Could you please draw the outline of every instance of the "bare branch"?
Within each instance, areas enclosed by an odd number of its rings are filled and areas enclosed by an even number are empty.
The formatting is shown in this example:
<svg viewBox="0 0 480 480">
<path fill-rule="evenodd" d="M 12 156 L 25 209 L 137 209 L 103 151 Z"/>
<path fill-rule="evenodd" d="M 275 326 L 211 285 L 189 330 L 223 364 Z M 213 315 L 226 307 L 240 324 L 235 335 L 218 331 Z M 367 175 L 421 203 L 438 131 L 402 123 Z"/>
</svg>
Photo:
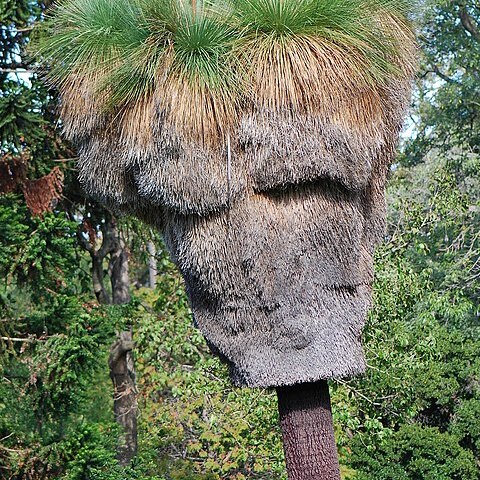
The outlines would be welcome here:
<svg viewBox="0 0 480 480">
<path fill-rule="evenodd" d="M 465 4 L 460 5 L 459 15 L 462 25 L 467 32 L 471 34 L 471 35 L 476 41 L 480 42 L 480 32 L 476 24 L 474 19 L 470 16 L 468 12 Z"/>
<path fill-rule="evenodd" d="M 32 70 L 26 69 L 22 67 L 17 67 L 19 68 L 0 68 L 0 72 L 3 73 L 17 73 L 15 74 L 24 73 L 34 73 L 34 71 Z"/>
<path fill-rule="evenodd" d="M 454 84 L 458 84 L 459 82 L 449 77 L 440 71 L 440 70 L 437 65 L 432 64 L 432 68 L 434 73 L 437 75 L 443 80 L 448 83 Z"/>
<path fill-rule="evenodd" d="M 31 27 L 18 28 L 14 28 L 13 31 L 17 33 L 18 32 L 28 32 L 33 30 L 33 26 L 29 26 Z M 1 26 L 0 29 L 4 31 L 12 31 L 12 28 L 11 28 L 7 26 Z"/>
<path fill-rule="evenodd" d="M 101 226 L 102 234 L 102 244 L 100 248 L 97 252 L 97 256 L 102 259 L 106 257 L 114 249 L 116 240 L 116 225 L 113 219 L 107 218 Z"/>
<path fill-rule="evenodd" d="M 32 337 L 23 338 L 13 337 L 1 336 L 0 339 L 1 340 L 9 342 L 29 343 L 34 343 L 40 341 L 45 341 L 44 339 L 40 339 Z"/>
<path fill-rule="evenodd" d="M 83 234 L 85 233 L 83 229 L 80 226 L 77 231 L 77 239 L 80 246 L 85 250 L 91 254 L 95 253 L 94 252 L 94 248 L 93 247 L 87 238 L 85 238 Z"/>
</svg>

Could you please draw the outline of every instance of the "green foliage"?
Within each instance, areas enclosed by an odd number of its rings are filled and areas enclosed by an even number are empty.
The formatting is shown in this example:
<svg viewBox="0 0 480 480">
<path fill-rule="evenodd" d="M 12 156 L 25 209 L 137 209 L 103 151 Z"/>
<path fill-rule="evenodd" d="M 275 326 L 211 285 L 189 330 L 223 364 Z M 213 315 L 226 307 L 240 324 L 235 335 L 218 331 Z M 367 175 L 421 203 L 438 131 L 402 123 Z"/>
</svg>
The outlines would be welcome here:
<svg viewBox="0 0 480 480">
<path fill-rule="evenodd" d="M 466 162 L 471 153 L 479 154 L 480 136 L 480 127 L 478 115 L 480 89 L 478 79 L 478 66 L 480 62 L 480 36 L 477 31 L 480 21 L 480 13 L 477 2 L 473 0 L 454 2 L 450 0 L 428 0 L 422 24 L 421 40 L 424 54 L 423 73 L 419 76 L 418 93 L 414 138 L 407 142 L 406 155 L 402 158 L 405 163 L 411 164 L 421 162 L 423 158 L 433 147 L 445 153 L 456 147 L 458 155 Z M 476 35 L 469 32 L 461 19 L 463 15 L 477 30 Z"/>
<path fill-rule="evenodd" d="M 31 318 L 23 317 L 19 334 L 26 339 L 23 343 L 2 341 L 0 353 L 0 433 L 2 452 L 9 452 L 0 458 L 0 467 L 14 478 L 40 478 L 48 474 L 51 479 L 80 480 L 91 478 L 97 480 L 125 480 L 126 471 L 119 467 L 116 457 L 116 445 L 119 428 L 113 423 L 111 382 L 106 369 L 109 347 L 115 337 L 114 329 L 123 329 L 136 309 L 136 303 L 126 306 L 101 307 L 71 296 L 59 295 L 56 302 L 61 306 L 51 317 L 46 313 L 43 326 L 47 330 L 56 328 L 57 332 L 44 331 L 41 335 L 26 335 L 23 331 L 34 332 Z M 152 450 L 139 457 L 128 478 L 143 480 L 164 480 L 156 476 L 157 466 Z M 48 304 L 37 308 L 52 308 Z"/>
<path fill-rule="evenodd" d="M 106 328 L 104 316 L 93 311 L 88 313 L 84 310 L 83 306 L 71 297 L 67 297 L 63 301 L 68 304 L 63 306 L 63 318 L 68 319 L 64 332 L 53 335 L 37 345 L 31 359 L 29 389 L 33 390 L 32 394 L 38 397 L 37 403 L 42 410 L 41 415 L 44 420 L 50 420 L 49 416 L 56 417 L 65 416 L 74 411 L 82 398 L 82 393 L 88 389 L 92 376 L 88 374 L 99 366 L 98 350 L 112 338 L 114 333 L 112 328 Z"/>
<path fill-rule="evenodd" d="M 459 176 L 456 162 L 442 161 L 432 156 L 424 164 L 408 169 L 398 169 L 390 189 L 391 221 L 389 242 L 378 251 L 374 306 L 365 330 L 366 348 L 369 368 L 365 377 L 356 381 L 343 383 L 337 388 L 336 417 L 343 426 L 340 431 L 353 433 L 355 439 L 353 443 L 347 438 L 341 439 L 341 444 L 352 449 L 351 464 L 360 479 L 367 478 L 387 480 L 425 478 L 453 478 L 478 479 L 479 473 L 476 464 L 479 460 L 478 433 L 474 423 L 480 405 L 479 370 L 480 345 L 479 341 L 477 267 L 480 250 L 478 231 L 480 209 L 476 191 L 466 188 L 474 179 L 469 176 L 469 168 Z"/>
<path fill-rule="evenodd" d="M 37 102 L 38 94 L 35 90 L 21 83 L 12 80 L 8 80 L 3 83 L 3 93 L 0 97 L 0 151 L 4 152 L 9 151 L 13 146 L 16 150 L 27 144 L 33 145 L 40 142 L 45 138 L 41 128 L 44 124 L 44 120 L 38 110 L 34 110 Z"/>
<path fill-rule="evenodd" d="M 361 468 L 361 473 L 357 473 L 354 479 L 363 480 L 407 480 L 412 479 L 433 480 L 475 480 L 479 479 L 478 470 L 472 452 L 463 448 L 459 443 L 459 438 L 449 433 L 444 433 L 433 427 L 422 427 L 418 425 L 403 425 L 400 429 L 377 443 L 374 455 L 370 452 L 365 452 L 364 447 L 358 439 L 354 444 L 355 455 L 354 460 L 357 466 Z"/>
<path fill-rule="evenodd" d="M 11 265 L 12 259 L 19 248 L 27 240 L 29 231 L 29 226 L 24 223 L 26 209 L 25 205 L 16 202 L 15 196 L 2 196 L 0 199 L 0 241 L 2 248 L 0 251 L 0 270 L 4 279 L 9 272 Z"/>
<path fill-rule="evenodd" d="M 115 449 L 118 436 L 118 427 L 113 424 L 94 423 L 81 425 L 63 444 L 63 450 L 65 466 L 65 473 L 61 476 L 62 480 L 83 480 L 87 479 L 98 480 L 151 480 L 166 480 L 164 476 L 156 475 L 157 465 L 148 455 L 142 455 L 138 457 L 133 465 L 125 468 L 119 466 L 115 453 Z"/>
<path fill-rule="evenodd" d="M 0 42 L 0 67 L 7 67 L 14 63 L 18 63 L 20 49 L 27 43 L 27 39 L 17 34 L 16 29 L 28 27 L 40 12 L 39 4 L 35 1 L 29 0 L 3 0 L 0 6 L 0 23 L 1 27 Z M 0 78 L 5 77 L 4 73 L 0 72 Z"/>
<path fill-rule="evenodd" d="M 229 80 L 229 57 L 228 48 L 234 41 L 233 29 L 208 16 L 203 7 L 194 13 L 188 2 L 170 0 L 133 2 L 129 0 L 114 3 L 103 0 L 76 0 L 60 3 L 56 8 L 50 22 L 41 25 L 47 32 L 39 35 L 39 52 L 50 64 L 50 76 L 55 81 L 62 82 L 75 72 L 80 71 L 87 75 L 105 75 L 96 87 L 102 94 L 114 88 L 108 103 L 111 107 L 141 99 L 151 92 L 161 64 L 172 61 L 171 68 L 176 75 L 189 81 L 200 81 L 210 86 L 223 85 Z"/>
<path fill-rule="evenodd" d="M 72 291 L 73 284 L 72 280 L 78 278 L 77 255 L 75 249 L 76 241 L 75 237 L 77 225 L 67 219 L 63 213 L 55 214 L 46 214 L 42 217 L 36 217 L 29 215 L 26 205 L 18 201 L 18 195 L 0 196 L 0 272 L 4 280 L 2 288 L 9 288 L 14 286 L 23 287 L 34 284 L 36 289 L 31 290 L 34 301 L 42 301 L 45 297 L 61 291 Z"/>
<path fill-rule="evenodd" d="M 184 76 L 190 81 L 200 78 L 210 87 L 215 87 L 224 82 L 225 74 L 229 72 L 230 59 L 228 50 L 234 42 L 236 32 L 230 27 L 221 23 L 216 19 L 196 13 L 194 18 L 192 18 L 193 13 L 188 12 L 183 17 L 174 37 L 176 55 L 175 60 L 178 64 L 179 74 Z"/>
<path fill-rule="evenodd" d="M 2 478 L 69 480 L 137 480 L 284 479 L 285 475 L 274 393 L 260 390 L 234 389 L 229 383 L 226 368 L 211 356 L 200 334 L 193 326 L 181 280 L 162 252 L 159 256 L 160 274 L 156 292 L 142 290 L 129 306 L 101 307 L 93 303 L 87 270 L 90 260 L 76 245 L 76 227 L 82 215 L 97 226 L 105 219 L 71 185 L 64 190 L 68 200 L 41 218 L 32 218 L 18 193 L 0 196 L 0 467 Z M 390 226 L 386 245 L 377 252 L 375 303 L 364 334 L 369 367 L 366 377 L 333 385 L 335 427 L 342 458 L 350 467 L 348 478 L 379 480 L 478 480 L 480 456 L 480 353 L 478 307 L 480 200 L 478 141 L 478 40 L 463 27 L 460 15 L 464 10 L 478 26 L 479 18 L 474 2 L 434 0 L 426 14 L 422 38 L 427 72 L 419 85 L 416 138 L 408 143 L 389 190 Z M 354 34 L 356 12 L 365 26 L 370 21 L 354 1 L 330 0 L 326 2 L 253 0 L 222 6 L 228 14 L 228 28 L 217 21 L 218 9 L 198 1 L 195 13 L 188 4 L 165 0 L 120 1 L 68 0 L 56 7 L 65 12 L 75 4 L 75 23 L 49 46 L 57 53 L 68 47 L 78 58 L 90 58 L 84 73 L 88 76 L 99 68 L 116 70 L 110 80 L 120 87 L 113 103 L 138 99 L 153 86 L 154 76 L 170 45 L 175 49 L 176 72 L 204 78 L 208 85 L 232 81 L 227 52 L 237 47 L 232 31 L 285 40 L 293 32 L 307 34 L 320 28 L 330 38 Z M 0 72 L 0 133 L 2 153 L 28 159 L 29 178 L 38 178 L 71 153 L 53 131 L 55 99 L 34 77 Z M 119 468 L 114 454 L 119 431 L 112 420 L 112 388 L 106 365 L 109 347 L 117 329 L 122 329 L 133 323 L 140 406 L 138 456 L 127 470 Z M 8 0 L 0 5 L 0 67 L 8 69 L 26 65 L 20 51 L 28 42 L 28 27 L 40 12 L 37 2 Z M 137 224 L 125 222 L 122 227 L 133 236 L 130 265 L 139 279 L 146 271 L 141 232 Z M 404 3 L 382 0 L 381 5 L 394 10 L 405 16 Z M 60 68 L 72 69 L 73 57 L 66 57 Z M 366 38 L 367 49 L 374 48 L 376 39 Z M 81 52 L 79 38 L 91 49 Z M 65 26 L 49 24 L 54 33 Z"/>
<path fill-rule="evenodd" d="M 6 440 L 5 448 L 12 453 L 5 461 L 3 468 L 19 475 L 31 468 L 40 476 L 43 469 L 61 472 L 66 462 L 69 438 L 78 426 L 81 416 L 75 418 L 74 413 L 81 413 L 93 398 L 89 396 L 92 380 L 106 360 L 107 344 L 112 337 L 112 326 L 106 322 L 107 316 L 98 308 L 87 308 L 72 297 L 63 296 L 60 301 L 64 309 L 57 311 L 54 321 L 58 329 L 63 326 L 63 332 L 49 334 L 44 331 L 42 336 L 25 336 L 23 344 L 2 341 L 3 346 L 1 355 L 3 380 L 0 389 L 0 435 Z M 29 319 L 24 317 L 22 326 L 29 330 Z M 50 326 L 47 318 L 43 328 Z"/>
<path fill-rule="evenodd" d="M 279 41 L 287 42 L 296 38 L 320 37 L 344 48 L 345 52 L 356 49 L 364 58 L 363 75 L 381 83 L 398 69 L 391 60 L 399 49 L 398 40 L 386 33 L 379 24 L 378 15 L 387 14 L 404 18 L 413 8 L 412 3 L 403 1 L 377 0 L 366 2 L 362 0 L 349 1 L 339 0 L 318 1 L 314 0 L 247 0 L 239 2 L 232 2 L 232 10 L 237 22 L 244 30 L 246 37 L 259 37 L 266 50 Z"/>
<path fill-rule="evenodd" d="M 88 269 L 90 260 L 77 245 L 77 227 L 82 214 L 88 215 L 91 204 L 78 189 L 74 173 L 66 170 L 68 182 L 64 187 L 62 201 L 57 204 L 53 212 L 36 217 L 31 215 L 20 192 L 23 183 L 48 174 L 54 166 L 68 166 L 67 158 L 74 156 L 55 131 L 56 93 L 47 90 L 34 74 L 24 71 L 29 68 L 23 49 L 28 44 L 31 24 L 41 13 L 43 6 L 35 1 L 12 1 L 0 2 L 0 155 L 4 161 L 20 162 L 25 168 L 26 177 L 17 178 L 18 190 L 7 195 L 0 192 L 0 362 L 0 476 L 4 478 L 36 480 L 42 478 L 97 479 L 124 480 L 125 471 L 119 469 L 115 451 L 118 433 L 112 418 L 112 390 L 107 364 L 109 347 L 115 337 L 115 329 L 124 329 L 136 304 L 124 307 L 100 307 L 92 302 L 91 285 Z M 129 478 L 157 480 L 152 455 L 145 455 Z M 96 220 L 100 225 L 106 214 L 96 207 Z M 0 175 L 17 175 L 4 165 Z"/>
</svg>

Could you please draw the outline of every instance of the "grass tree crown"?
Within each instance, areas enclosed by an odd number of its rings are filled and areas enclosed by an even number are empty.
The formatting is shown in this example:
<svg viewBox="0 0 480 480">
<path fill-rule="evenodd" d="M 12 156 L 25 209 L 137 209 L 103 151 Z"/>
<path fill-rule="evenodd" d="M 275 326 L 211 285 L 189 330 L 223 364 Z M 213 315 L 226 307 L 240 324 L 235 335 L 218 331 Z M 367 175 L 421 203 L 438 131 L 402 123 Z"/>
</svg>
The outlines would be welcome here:
<svg viewBox="0 0 480 480">
<path fill-rule="evenodd" d="M 402 115 L 408 103 L 416 47 L 404 0 L 104 0 L 62 0 L 55 6 L 36 47 L 47 68 L 49 80 L 60 89 L 64 130 L 78 145 L 78 175 L 87 191 L 116 210 L 135 214 L 161 230 L 171 255 L 184 277 L 195 321 L 213 348 L 230 365 L 232 378 L 239 385 L 268 387 L 360 374 L 365 368 L 360 337 L 371 295 L 374 246 L 383 235 L 385 220 L 384 188 L 389 164 L 393 161 Z"/>
<path fill-rule="evenodd" d="M 39 32 L 32 48 L 47 68 L 49 81 L 60 89 L 64 102 L 62 114 L 67 135 L 73 138 L 114 121 L 126 141 L 142 141 L 151 129 L 153 118 L 160 115 L 165 124 L 179 134 L 214 146 L 236 127 L 242 112 L 258 110 L 273 113 L 284 111 L 305 114 L 337 110 L 336 97 L 362 94 L 364 113 L 347 112 L 344 116 L 360 126 L 372 103 L 380 107 L 386 94 L 397 82 L 410 77 L 414 62 L 414 43 L 408 10 L 411 3 L 403 0 L 59 0 Z"/>
</svg>

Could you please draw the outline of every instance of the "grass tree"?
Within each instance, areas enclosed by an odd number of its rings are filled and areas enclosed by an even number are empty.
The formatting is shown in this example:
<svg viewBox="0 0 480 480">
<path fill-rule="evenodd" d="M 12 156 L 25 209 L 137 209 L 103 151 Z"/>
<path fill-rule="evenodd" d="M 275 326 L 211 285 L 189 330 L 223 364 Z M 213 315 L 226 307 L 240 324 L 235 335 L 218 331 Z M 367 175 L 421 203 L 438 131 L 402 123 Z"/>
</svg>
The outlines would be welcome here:
<svg viewBox="0 0 480 480">
<path fill-rule="evenodd" d="M 365 366 L 360 336 L 370 301 L 374 245 L 382 238 L 385 214 L 384 188 L 409 94 L 415 59 L 415 46 L 409 14 L 411 2 L 395 0 L 59 0 L 39 32 L 35 49 L 45 67 L 47 80 L 60 90 L 63 133 L 79 146 L 79 173 L 86 189 L 116 209 L 135 214 L 161 229 L 170 252 L 184 277 L 195 320 L 213 349 L 230 367 L 232 380 L 238 385 L 277 388 L 288 470 L 291 479 L 339 478 L 326 379 L 363 373 Z"/>
</svg>

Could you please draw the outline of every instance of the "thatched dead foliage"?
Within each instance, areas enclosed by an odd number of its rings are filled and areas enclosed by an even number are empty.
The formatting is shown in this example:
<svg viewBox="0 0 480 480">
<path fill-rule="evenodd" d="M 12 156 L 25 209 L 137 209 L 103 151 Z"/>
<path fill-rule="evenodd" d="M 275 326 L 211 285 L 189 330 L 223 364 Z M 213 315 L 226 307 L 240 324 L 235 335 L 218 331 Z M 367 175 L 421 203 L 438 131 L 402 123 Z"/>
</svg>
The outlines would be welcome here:
<svg viewBox="0 0 480 480">
<path fill-rule="evenodd" d="M 236 384 L 268 387 L 357 374 L 365 370 L 360 335 L 371 299 L 374 245 L 382 238 L 385 224 L 385 183 L 408 102 L 416 51 L 406 0 L 162 0 L 62 0 L 51 22 L 52 36 L 39 45 L 39 55 L 53 67 L 48 79 L 60 89 L 65 130 L 79 145 L 78 175 L 86 190 L 111 207 L 137 215 L 161 230 L 170 254 L 184 276 L 196 323 L 214 349 L 229 365 Z M 42 209 L 60 194 L 56 178 L 31 185 L 30 202 Z"/>
<path fill-rule="evenodd" d="M 41 215 L 47 211 L 51 211 L 57 201 L 61 198 L 61 194 L 63 187 L 63 181 L 64 177 L 63 173 L 59 167 L 54 167 L 50 173 L 36 180 L 27 180 L 23 183 L 22 188 L 27 205 L 32 215 Z"/>
</svg>

